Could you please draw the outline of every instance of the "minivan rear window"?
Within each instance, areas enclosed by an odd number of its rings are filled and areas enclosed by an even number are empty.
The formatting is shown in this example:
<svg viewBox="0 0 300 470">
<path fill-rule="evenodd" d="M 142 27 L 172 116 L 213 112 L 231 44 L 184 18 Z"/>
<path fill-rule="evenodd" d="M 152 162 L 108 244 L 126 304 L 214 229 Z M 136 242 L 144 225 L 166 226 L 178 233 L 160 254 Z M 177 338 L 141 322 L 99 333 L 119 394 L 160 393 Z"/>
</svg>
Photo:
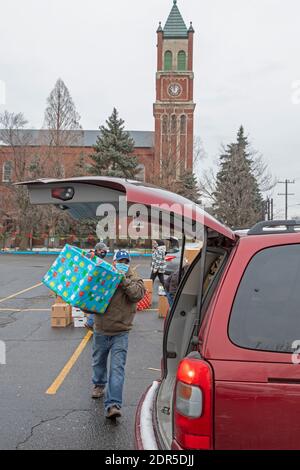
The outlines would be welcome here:
<svg viewBox="0 0 300 470">
<path fill-rule="evenodd" d="M 292 346 L 294 341 L 300 340 L 300 245 L 285 245 L 287 246 L 274 247 L 263 250 L 254 256 L 248 266 L 241 281 L 232 309 L 229 326 L 229 336 L 232 342 L 238 346 L 249 349 L 282 353 L 290 353 L 294 351 Z"/>
</svg>

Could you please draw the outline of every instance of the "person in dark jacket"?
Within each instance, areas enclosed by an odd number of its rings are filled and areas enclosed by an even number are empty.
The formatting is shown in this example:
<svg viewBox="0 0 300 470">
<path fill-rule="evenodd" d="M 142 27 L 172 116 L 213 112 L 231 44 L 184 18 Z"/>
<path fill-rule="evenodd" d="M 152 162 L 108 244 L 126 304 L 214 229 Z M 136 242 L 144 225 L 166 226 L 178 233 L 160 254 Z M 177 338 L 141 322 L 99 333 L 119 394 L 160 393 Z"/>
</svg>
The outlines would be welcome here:
<svg viewBox="0 0 300 470">
<path fill-rule="evenodd" d="M 177 291 L 178 290 L 180 273 L 180 269 L 178 269 L 178 270 L 170 275 L 165 282 L 165 289 L 170 307 L 171 308 L 172 308 Z M 190 266 L 189 264 L 185 264 L 183 268 L 182 269 L 182 273 L 181 280 L 187 272 Z"/>
<path fill-rule="evenodd" d="M 100 315 L 95 315 L 93 342 L 93 389 L 92 398 L 97 399 L 105 396 L 105 402 L 106 418 L 113 419 L 120 417 L 121 413 L 123 390 L 125 375 L 125 369 L 128 347 L 128 339 L 136 311 L 136 305 L 144 296 L 146 292 L 143 280 L 137 274 L 130 266 L 130 256 L 125 250 L 121 250 L 115 255 L 114 265 L 119 271 L 124 273 L 124 277 L 114 295 L 105 313 Z M 108 372 L 108 357 L 110 353 L 110 368 Z"/>
</svg>

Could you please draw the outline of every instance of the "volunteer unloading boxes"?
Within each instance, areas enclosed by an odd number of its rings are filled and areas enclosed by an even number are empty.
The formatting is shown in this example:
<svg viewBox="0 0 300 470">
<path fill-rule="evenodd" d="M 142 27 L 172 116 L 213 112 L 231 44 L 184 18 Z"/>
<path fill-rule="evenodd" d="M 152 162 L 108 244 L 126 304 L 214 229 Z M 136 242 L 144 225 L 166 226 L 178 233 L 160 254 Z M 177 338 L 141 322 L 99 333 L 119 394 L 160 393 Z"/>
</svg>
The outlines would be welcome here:
<svg viewBox="0 0 300 470">
<path fill-rule="evenodd" d="M 93 382 L 94 386 L 92 397 L 95 399 L 105 396 L 105 402 L 106 418 L 113 419 L 121 416 L 121 412 L 126 361 L 127 357 L 129 332 L 132 328 L 132 324 L 136 311 L 136 305 L 144 296 L 146 291 L 143 281 L 130 267 L 130 257 L 127 251 L 121 250 L 116 255 L 113 263 L 116 268 L 125 274 L 110 303 L 105 315 L 95 315 L 95 319 L 93 341 Z M 107 365 L 109 352 L 111 356 L 110 365 L 110 371 L 107 370 Z"/>
</svg>

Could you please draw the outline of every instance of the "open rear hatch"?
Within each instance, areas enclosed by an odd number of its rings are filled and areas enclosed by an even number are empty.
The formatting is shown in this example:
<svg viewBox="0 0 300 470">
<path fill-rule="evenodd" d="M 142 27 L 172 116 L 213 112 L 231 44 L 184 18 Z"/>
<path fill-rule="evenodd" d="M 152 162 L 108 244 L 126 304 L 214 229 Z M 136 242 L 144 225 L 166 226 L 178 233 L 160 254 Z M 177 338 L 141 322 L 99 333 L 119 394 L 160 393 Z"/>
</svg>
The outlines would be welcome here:
<svg viewBox="0 0 300 470">
<path fill-rule="evenodd" d="M 82 177 L 61 180 L 47 179 L 18 183 L 28 187 L 32 204 L 52 204 L 59 208 L 68 212 L 73 218 L 78 219 L 102 217 L 106 207 L 114 207 L 117 215 L 124 207 L 126 201 L 129 217 L 141 218 L 146 218 L 142 208 L 147 208 L 149 217 L 152 211 L 155 217 L 158 213 L 171 216 L 172 221 L 176 227 L 183 228 L 182 233 L 189 237 L 195 237 L 196 224 L 199 224 L 201 232 L 204 226 L 210 231 L 219 233 L 234 242 L 235 234 L 229 229 L 221 224 L 188 199 L 168 191 L 139 182 L 116 178 L 100 177 Z M 165 222 L 160 215 L 160 223 L 164 224 Z M 141 205 L 140 209 L 135 205 Z"/>
<path fill-rule="evenodd" d="M 181 265 L 182 267 L 185 238 L 196 239 L 201 242 L 202 249 L 181 281 L 173 307 L 166 321 L 163 348 L 163 360 L 162 383 L 158 390 L 155 405 L 155 419 L 157 435 L 162 448 L 171 448 L 173 436 L 173 395 L 178 363 L 191 352 L 200 349 L 198 338 L 206 305 L 213 294 L 221 272 L 237 239 L 236 234 L 187 199 L 174 193 L 139 182 L 116 178 L 100 177 L 84 177 L 61 180 L 45 179 L 21 183 L 28 187 L 32 204 L 53 204 L 76 219 L 95 218 L 101 219 L 110 212 L 114 212 L 118 219 L 118 227 L 121 219 L 127 217 L 149 222 L 148 226 L 152 231 L 143 234 L 142 238 L 153 235 L 153 226 L 157 223 L 160 228 L 171 224 L 172 235 L 180 235 L 182 240 L 182 250 Z M 127 212 L 124 216 L 124 206 Z M 155 223 L 152 218 L 154 213 Z"/>
</svg>

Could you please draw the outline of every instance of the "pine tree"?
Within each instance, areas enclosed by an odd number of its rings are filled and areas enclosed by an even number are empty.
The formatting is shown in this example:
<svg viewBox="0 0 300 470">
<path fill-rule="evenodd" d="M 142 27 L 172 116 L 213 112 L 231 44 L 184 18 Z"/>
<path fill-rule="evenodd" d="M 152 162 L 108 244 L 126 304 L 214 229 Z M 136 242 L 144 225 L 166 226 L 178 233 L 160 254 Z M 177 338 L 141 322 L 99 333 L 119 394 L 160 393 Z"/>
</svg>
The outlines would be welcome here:
<svg viewBox="0 0 300 470">
<path fill-rule="evenodd" d="M 244 128 L 242 127 L 238 130 L 237 141 L 228 145 L 224 150 L 220 158 L 220 168 L 217 175 L 216 188 L 214 195 L 215 202 L 213 207 L 215 216 L 224 223 L 234 228 L 246 228 L 250 227 L 260 220 L 262 216 L 262 197 L 259 188 L 258 182 L 253 171 L 253 153 L 247 138 L 244 133 Z"/>
<path fill-rule="evenodd" d="M 95 153 L 91 155 L 91 167 L 90 172 L 94 175 L 128 178 L 134 179 L 138 172 L 138 161 L 136 157 L 132 155 L 134 148 L 134 141 L 124 129 L 124 122 L 118 115 L 118 111 L 114 108 L 113 112 L 106 122 L 106 126 L 100 126 L 100 132 L 95 147 L 94 146 Z"/>
<path fill-rule="evenodd" d="M 197 204 L 200 204 L 200 189 L 195 174 L 191 171 L 186 171 L 180 178 L 178 185 L 178 194 L 182 195 L 183 196 Z"/>
</svg>

